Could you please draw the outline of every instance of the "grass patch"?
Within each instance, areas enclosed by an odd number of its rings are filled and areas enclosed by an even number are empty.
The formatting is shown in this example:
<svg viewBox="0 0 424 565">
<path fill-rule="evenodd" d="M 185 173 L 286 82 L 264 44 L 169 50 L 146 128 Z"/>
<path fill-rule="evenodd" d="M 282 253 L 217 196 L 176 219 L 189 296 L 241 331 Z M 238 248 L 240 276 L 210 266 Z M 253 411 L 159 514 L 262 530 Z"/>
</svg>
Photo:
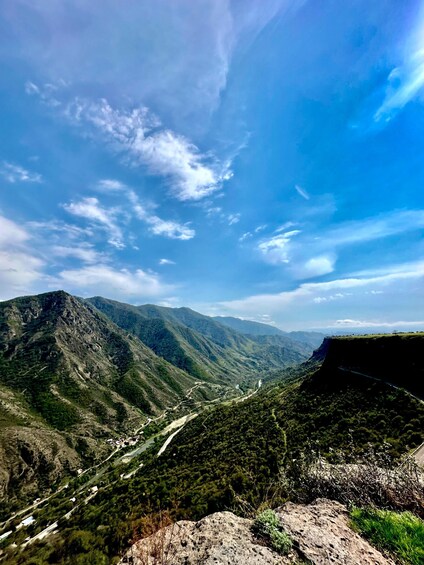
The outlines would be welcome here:
<svg viewBox="0 0 424 565">
<path fill-rule="evenodd" d="M 404 512 L 400 513 L 386 510 L 366 509 L 354 508 L 351 512 L 351 518 L 354 528 L 365 537 L 376 547 L 380 550 L 387 552 L 404 564 L 421 565 L 424 563 L 424 522 L 419 518 L 408 512 Z"/>
<path fill-rule="evenodd" d="M 277 516 L 273 510 L 267 509 L 258 515 L 255 520 L 253 525 L 253 529 L 256 534 L 267 542 L 272 549 L 283 555 L 287 555 L 292 547 L 292 540 L 283 529 Z"/>
</svg>

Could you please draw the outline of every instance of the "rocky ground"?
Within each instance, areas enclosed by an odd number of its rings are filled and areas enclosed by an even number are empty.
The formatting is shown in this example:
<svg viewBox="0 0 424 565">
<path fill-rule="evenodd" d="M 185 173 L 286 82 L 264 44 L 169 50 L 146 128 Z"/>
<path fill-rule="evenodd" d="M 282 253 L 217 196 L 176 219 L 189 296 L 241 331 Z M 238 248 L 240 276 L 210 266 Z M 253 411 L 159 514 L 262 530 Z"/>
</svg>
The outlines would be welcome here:
<svg viewBox="0 0 424 565">
<path fill-rule="evenodd" d="M 348 510 L 338 502 L 320 499 L 308 506 L 289 503 L 275 510 L 284 528 L 293 540 L 293 550 L 288 556 L 282 556 L 263 544 L 252 532 L 253 521 L 235 516 L 230 512 L 221 512 L 210 515 L 197 522 L 181 521 L 159 531 L 155 534 L 136 543 L 121 560 L 121 564 L 148 565 L 279 565 L 291 563 L 309 563 L 315 565 L 337 564 L 344 565 L 389 565 L 393 563 L 372 547 L 349 527 Z"/>
</svg>

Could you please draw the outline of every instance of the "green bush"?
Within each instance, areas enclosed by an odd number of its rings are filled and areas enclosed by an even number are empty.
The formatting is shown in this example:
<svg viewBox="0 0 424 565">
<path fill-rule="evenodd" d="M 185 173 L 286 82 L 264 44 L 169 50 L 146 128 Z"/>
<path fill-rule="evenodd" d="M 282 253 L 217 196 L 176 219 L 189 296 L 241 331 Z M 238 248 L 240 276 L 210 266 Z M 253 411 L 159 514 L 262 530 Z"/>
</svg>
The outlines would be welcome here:
<svg viewBox="0 0 424 565">
<path fill-rule="evenodd" d="M 253 529 L 256 534 L 269 542 L 270 547 L 279 553 L 284 555 L 288 554 L 292 546 L 292 541 L 288 534 L 282 530 L 282 527 L 276 514 L 273 510 L 267 509 L 257 516 L 254 522 Z"/>
</svg>

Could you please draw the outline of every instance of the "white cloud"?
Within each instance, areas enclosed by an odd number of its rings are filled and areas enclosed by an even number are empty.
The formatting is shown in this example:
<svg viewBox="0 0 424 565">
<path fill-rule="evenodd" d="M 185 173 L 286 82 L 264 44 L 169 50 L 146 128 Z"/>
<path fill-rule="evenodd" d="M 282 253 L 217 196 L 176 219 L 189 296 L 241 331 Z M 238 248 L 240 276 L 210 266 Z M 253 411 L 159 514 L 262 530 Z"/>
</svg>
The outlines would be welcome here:
<svg viewBox="0 0 424 565">
<path fill-rule="evenodd" d="M 33 232 L 42 232 L 47 233 L 50 240 L 53 238 L 63 243 L 64 238 L 68 239 L 73 242 L 76 240 L 93 237 L 94 233 L 92 228 L 88 227 L 83 228 L 75 225 L 59 221 L 54 220 L 52 221 L 46 221 L 42 222 L 36 221 L 31 221 L 26 224 Z"/>
<path fill-rule="evenodd" d="M 97 294 L 112 298 L 127 299 L 133 301 L 162 296 L 174 288 L 170 285 L 163 284 L 157 274 L 139 269 L 132 271 L 125 269 L 115 269 L 108 265 L 89 265 L 79 269 L 74 269 L 62 270 L 52 281 L 51 285 L 67 289 L 71 292 L 86 295 L 93 294 Z"/>
<path fill-rule="evenodd" d="M 182 225 L 176 222 L 171 221 L 163 220 L 156 216 L 148 216 L 145 220 L 150 226 L 150 230 L 153 234 L 167 237 L 171 239 L 186 240 L 192 239 L 195 235 L 195 231 L 191 228 L 186 225 Z"/>
<path fill-rule="evenodd" d="M 124 154 L 133 165 L 144 165 L 149 173 L 163 177 L 167 180 L 172 194 L 179 200 L 199 200 L 221 189 L 224 182 L 231 178 L 230 162 L 220 162 L 209 155 L 201 153 L 198 148 L 185 137 L 162 127 L 159 119 L 145 107 L 137 108 L 130 111 L 115 109 L 105 99 L 95 102 L 87 100 L 77 99 L 67 107 L 65 113 L 72 122 L 85 126 L 92 126 L 100 139 L 110 144 L 115 150 Z"/>
<path fill-rule="evenodd" d="M 93 247 L 86 245 L 72 246 L 74 247 L 58 246 L 52 246 L 51 252 L 56 256 L 62 258 L 69 258 L 69 257 L 78 259 L 86 263 L 93 263 L 100 262 L 102 259 L 104 262 L 104 255 L 97 252 Z"/>
<path fill-rule="evenodd" d="M 96 188 L 101 191 L 110 192 L 120 192 L 125 191 L 128 189 L 127 185 L 126 185 L 120 181 L 113 179 L 102 179 L 97 183 Z"/>
<path fill-rule="evenodd" d="M 343 293 L 345 297 L 353 295 L 357 289 L 364 289 L 368 287 L 375 291 L 390 289 L 394 290 L 402 284 L 417 281 L 424 278 L 424 261 L 418 261 L 414 263 L 406 263 L 402 266 L 400 265 L 388 266 L 385 271 L 375 276 L 363 277 L 351 277 L 322 282 L 303 283 L 293 290 L 285 291 L 274 294 L 263 294 L 253 295 L 243 299 L 222 302 L 220 305 L 222 312 L 233 313 L 241 317 L 256 315 L 264 312 L 274 316 L 278 313 L 290 311 L 300 305 L 303 307 L 313 303 L 315 298 L 321 298 L 316 303 L 323 302 L 323 298 L 339 293 Z"/>
<path fill-rule="evenodd" d="M 7 247 L 8 245 L 12 246 L 21 244 L 29 239 L 29 234 L 23 228 L 19 226 L 14 222 L 10 220 L 3 216 L 0 216 L 0 248 Z"/>
<path fill-rule="evenodd" d="M 420 49 L 412 54 L 409 59 L 406 60 L 402 66 L 394 68 L 388 76 L 388 82 L 384 101 L 375 113 L 374 118 L 375 122 L 388 121 L 408 103 L 420 94 L 424 88 L 424 49 Z"/>
<path fill-rule="evenodd" d="M 330 273 L 334 271 L 335 260 L 335 256 L 325 255 L 313 257 L 306 261 L 304 265 L 299 268 L 297 272 L 298 278 L 310 278 L 324 275 Z"/>
<path fill-rule="evenodd" d="M 310 197 L 306 190 L 300 186 L 299 185 L 295 185 L 295 189 L 301 197 L 302 197 L 306 200 L 309 200 L 310 198 Z"/>
<path fill-rule="evenodd" d="M 336 300 L 339 300 L 352 295 L 352 293 L 335 293 L 337 294 L 326 296 L 318 296 L 314 298 L 313 297 L 313 302 L 317 304 L 319 304 L 329 302 Z"/>
<path fill-rule="evenodd" d="M 110 209 L 110 210 L 103 208 L 97 198 L 91 197 L 86 197 L 78 202 L 73 202 L 63 205 L 64 209 L 71 214 L 80 217 L 85 218 L 103 227 L 109 233 L 109 243 L 113 246 L 120 249 L 124 247 L 122 230 L 117 225 L 115 221 L 117 213 L 117 209 Z"/>
<path fill-rule="evenodd" d="M 162 266 L 163 265 L 173 265 L 177 264 L 173 261 L 165 258 L 161 258 L 158 263 Z"/>
<path fill-rule="evenodd" d="M 283 263 L 289 263 L 289 247 L 292 238 L 301 233 L 299 230 L 292 230 L 263 240 L 262 242 L 258 244 L 257 249 L 259 250 L 266 262 L 276 265 Z"/>
<path fill-rule="evenodd" d="M 26 169 L 19 165 L 12 163 L 4 161 L 0 166 L 0 173 L 6 181 L 13 184 L 18 182 L 37 183 L 41 183 L 43 180 L 41 174 L 30 171 Z"/>
<path fill-rule="evenodd" d="M 254 235 L 250 232 L 244 232 L 239 238 L 239 242 L 243 242 L 248 239 L 252 237 Z"/>
<path fill-rule="evenodd" d="M 106 179 L 99 182 L 98 189 L 110 192 L 120 192 L 124 194 L 130 202 L 132 206 L 132 210 L 137 218 L 141 220 L 147 224 L 151 233 L 172 239 L 187 240 L 192 239 L 195 235 L 195 230 L 189 227 L 188 224 L 182 224 L 178 222 L 170 220 L 164 220 L 158 216 L 152 213 L 142 205 L 135 191 L 120 181 L 110 179 Z"/>
<path fill-rule="evenodd" d="M 370 241 L 387 237 L 401 233 L 420 229 L 424 228 L 424 210 L 398 210 L 365 219 L 348 222 L 343 223 L 325 232 L 322 239 L 335 246 L 340 246 Z"/>
<path fill-rule="evenodd" d="M 390 322 L 374 320 L 364 320 L 344 319 L 334 321 L 334 325 L 327 327 L 339 328 L 343 327 L 348 328 L 390 328 L 413 327 L 424 328 L 424 321 L 396 321 Z"/>
<path fill-rule="evenodd" d="M 228 223 L 230 226 L 239 222 L 240 220 L 241 214 L 239 213 L 234 213 L 236 214 L 232 214 L 228 215 Z"/>
<path fill-rule="evenodd" d="M 23 294 L 27 294 L 32 292 L 34 284 L 40 281 L 43 276 L 42 270 L 45 265 L 42 260 L 23 250 L 15 250 L 10 251 L 4 250 L 0 250 L 0 299 L 5 300 Z"/>
<path fill-rule="evenodd" d="M 42 279 L 44 263 L 43 260 L 36 256 L 27 246 L 30 239 L 30 234 L 25 230 L 14 222 L 0 215 L 0 299 L 5 300 L 21 294 L 28 294 L 34 289 L 36 284 Z"/>
<path fill-rule="evenodd" d="M 210 200 L 205 202 L 206 213 L 207 217 L 214 217 L 218 218 L 222 222 L 228 224 L 229 227 L 236 224 L 240 221 L 241 213 L 229 213 L 225 212 L 221 206 L 212 206 Z"/>
</svg>

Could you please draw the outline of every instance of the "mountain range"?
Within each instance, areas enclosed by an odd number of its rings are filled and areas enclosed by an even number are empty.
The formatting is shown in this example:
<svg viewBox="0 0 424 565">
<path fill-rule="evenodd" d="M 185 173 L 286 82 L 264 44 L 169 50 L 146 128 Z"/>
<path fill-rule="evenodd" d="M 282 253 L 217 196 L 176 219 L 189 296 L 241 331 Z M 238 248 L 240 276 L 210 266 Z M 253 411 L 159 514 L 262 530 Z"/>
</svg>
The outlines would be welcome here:
<svg viewBox="0 0 424 565">
<path fill-rule="evenodd" d="M 65 476 L 75 474 L 80 467 L 96 461 L 111 450 L 106 441 L 134 430 L 144 421 L 176 406 L 175 414 L 217 398 L 240 394 L 239 390 L 249 388 L 268 371 L 285 368 L 305 360 L 312 352 L 311 345 L 283 335 L 244 335 L 213 319 L 186 308 L 173 309 L 150 305 L 136 307 L 97 297 L 85 300 L 58 291 L 0 302 L 0 497 L 12 504 L 18 499 L 34 496 Z"/>
<path fill-rule="evenodd" d="M 327 339 L 308 361 L 296 367 L 297 377 L 268 384 L 245 395 L 214 404 L 205 402 L 200 406 L 191 406 L 190 418 L 171 419 L 171 425 L 146 441 L 140 438 L 137 449 L 124 450 L 78 477 L 68 479 L 68 488 L 55 486 L 45 503 L 27 508 L 7 521 L 0 532 L 7 530 L 7 562 L 16 565 L 32 563 L 94 564 L 117 563 L 133 541 L 156 531 L 164 516 L 173 520 L 199 520 L 212 513 L 231 510 L 238 515 L 255 517 L 258 510 L 272 504 L 276 509 L 289 499 L 288 507 L 294 509 L 293 502 L 307 505 L 298 507 L 296 539 L 302 544 L 310 528 L 305 517 L 316 507 L 310 502 L 324 497 L 347 504 L 374 504 L 385 509 L 410 511 L 423 516 L 424 503 L 419 470 L 406 455 L 423 441 L 424 405 L 406 379 L 404 389 L 398 386 L 397 371 L 386 373 L 386 353 L 397 359 L 397 369 L 414 370 L 418 380 L 422 370 L 420 355 L 424 338 L 423 333 L 398 336 L 372 336 Z M 322 547 L 321 538 L 335 522 L 331 515 L 328 523 L 315 516 L 314 522 L 320 531 L 317 547 Z M 343 544 L 346 536 L 336 529 L 331 543 Z M 347 527 L 348 510 L 334 503 Z M 23 517 L 35 520 L 30 526 L 22 527 Z M 326 563 L 325 559 L 312 557 L 311 563 Z M 338 559 L 336 563 L 355 563 Z M 181 547 L 189 542 L 183 537 Z M 201 560 L 187 561 L 199 565 Z"/>
</svg>

